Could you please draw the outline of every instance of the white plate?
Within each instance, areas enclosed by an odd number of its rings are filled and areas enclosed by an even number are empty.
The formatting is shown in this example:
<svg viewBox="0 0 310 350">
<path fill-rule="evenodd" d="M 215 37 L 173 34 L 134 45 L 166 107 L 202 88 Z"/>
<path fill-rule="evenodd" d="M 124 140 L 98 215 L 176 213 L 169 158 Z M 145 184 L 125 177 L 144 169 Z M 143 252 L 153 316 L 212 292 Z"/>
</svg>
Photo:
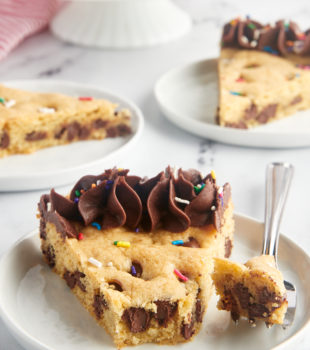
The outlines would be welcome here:
<svg viewBox="0 0 310 350">
<path fill-rule="evenodd" d="M 99 172 L 106 167 L 111 167 L 120 162 L 122 158 L 137 141 L 142 132 L 144 122 L 142 113 L 138 107 L 132 102 L 124 98 L 109 92 L 99 87 L 62 81 L 42 80 L 27 80 L 23 81 L 17 81 L 5 82 L 4 84 L 11 87 L 34 91 L 45 92 L 56 92 L 74 96 L 91 96 L 97 98 L 104 98 L 116 103 L 123 108 L 128 108 L 132 114 L 132 125 L 133 133 L 125 137 L 109 138 L 102 140 L 83 141 L 77 142 L 67 145 L 46 148 L 29 155 L 14 155 L 0 159 L 0 191 L 11 191 L 30 190 L 46 188 L 67 184 L 76 180 L 86 173 L 90 173 Z"/>
<path fill-rule="evenodd" d="M 84 350 L 115 349 L 109 336 L 96 323 L 88 313 L 79 303 L 64 282 L 43 263 L 39 247 L 38 233 L 33 233 L 15 244 L 3 257 L 0 263 L 0 315 L 12 333 L 23 347 L 30 350 L 65 350 L 69 349 Z M 304 251 L 286 237 L 280 236 L 279 255 L 280 268 L 286 279 L 294 283 L 298 291 L 298 303 L 294 324 L 285 331 L 277 325 L 268 330 L 263 323 L 251 329 L 246 321 L 241 321 L 237 328 L 230 320 L 229 313 L 225 311 L 218 311 L 215 306 L 215 297 L 208 309 L 204 322 L 203 328 L 193 342 L 178 346 L 185 350 L 213 349 L 222 350 L 264 350 L 273 348 L 282 349 L 291 349 L 293 345 L 300 350 L 309 348 L 300 346 L 301 334 L 305 336 L 304 329 L 310 318 L 310 258 Z M 262 238 L 263 224 L 249 218 L 236 214 L 236 229 L 235 244 L 232 259 L 242 262 L 260 253 Z M 153 349 L 172 350 L 171 346 L 159 346 L 147 344 L 139 348 L 146 350 Z"/>
<path fill-rule="evenodd" d="M 205 138 L 225 143 L 244 146 L 271 148 L 285 148 L 310 146 L 310 111 L 301 111 L 288 118 L 248 130 L 221 127 L 215 124 L 215 117 L 218 104 L 218 92 L 217 59 L 208 59 L 183 66 L 172 70 L 165 74 L 157 81 L 154 91 L 161 110 L 171 122 L 185 130 Z"/>
</svg>

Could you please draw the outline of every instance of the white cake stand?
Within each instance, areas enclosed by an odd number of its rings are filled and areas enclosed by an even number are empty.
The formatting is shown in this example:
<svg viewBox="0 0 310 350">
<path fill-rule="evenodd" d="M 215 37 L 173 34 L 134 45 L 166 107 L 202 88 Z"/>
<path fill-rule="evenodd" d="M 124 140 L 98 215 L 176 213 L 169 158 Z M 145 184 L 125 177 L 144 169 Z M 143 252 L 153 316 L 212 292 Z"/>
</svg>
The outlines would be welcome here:
<svg viewBox="0 0 310 350">
<path fill-rule="evenodd" d="M 167 42 L 177 38 L 183 35 L 189 31 L 191 27 L 191 19 L 188 14 L 179 8 L 170 0 L 90 0 L 86 1 L 75 1 L 65 4 L 64 8 L 55 16 L 50 26 L 53 33 L 60 38 L 65 41 L 80 45 L 105 48 L 133 48 L 149 46 Z"/>
</svg>

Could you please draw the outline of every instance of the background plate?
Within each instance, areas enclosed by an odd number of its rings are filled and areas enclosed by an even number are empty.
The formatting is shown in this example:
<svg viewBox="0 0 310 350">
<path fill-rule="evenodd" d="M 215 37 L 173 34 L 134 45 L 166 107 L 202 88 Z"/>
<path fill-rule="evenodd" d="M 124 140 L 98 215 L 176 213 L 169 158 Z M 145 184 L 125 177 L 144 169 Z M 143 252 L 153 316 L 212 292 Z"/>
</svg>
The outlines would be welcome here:
<svg viewBox="0 0 310 350">
<path fill-rule="evenodd" d="M 17 242 L 9 252 L 4 255 L 0 263 L 0 314 L 12 333 L 23 347 L 30 350 L 65 350 L 69 349 L 84 350 L 115 349 L 109 336 L 82 307 L 63 281 L 43 263 L 39 247 L 38 233 L 36 232 Z M 273 348 L 282 349 L 308 349 L 305 332 L 302 332 L 310 318 L 310 258 L 304 251 L 286 237 L 280 236 L 279 257 L 280 268 L 286 279 L 294 283 L 298 292 L 298 304 L 294 324 L 289 328 L 285 330 L 278 326 L 267 329 L 263 323 L 258 324 L 256 328 L 251 328 L 246 321 L 241 321 L 237 328 L 230 320 L 229 312 L 219 311 L 215 308 L 216 298 L 214 297 L 208 309 L 201 332 L 192 342 L 177 346 L 185 350 L 204 350 L 208 349 L 227 350 L 264 350 Z M 263 229 L 263 224 L 241 215 L 235 215 L 236 225 L 235 245 L 232 258 L 237 261 L 244 262 L 249 258 L 260 254 Z M 157 346 L 152 343 L 138 347 L 145 350 L 157 349 L 164 350 L 173 350 L 171 346 Z M 303 334 L 303 340 L 299 335 Z"/>
<path fill-rule="evenodd" d="M 248 130 L 221 127 L 215 124 L 215 120 L 216 110 L 218 106 L 218 92 L 217 59 L 210 59 L 188 64 L 172 70 L 162 76 L 157 82 L 155 86 L 155 95 L 161 110 L 169 120 L 181 128 L 194 134 L 217 141 L 230 144 L 253 147 L 276 148 L 286 148 L 310 146 L 310 110 L 302 111 L 295 114 L 282 120 Z"/>
<path fill-rule="evenodd" d="M 138 107 L 132 102 L 126 99 L 98 87 L 62 81 L 42 80 L 28 80 L 24 81 L 17 81 L 5 82 L 5 85 L 15 88 L 41 92 L 56 92 L 74 96 L 91 96 L 97 98 L 104 98 L 118 104 L 122 108 L 128 108 L 132 114 L 132 125 L 133 133 L 127 137 L 108 138 L 103 140 L 89 141 L 81 141 L 66 145 L 46 148 L 29 155 L 14 155 L 0 159 L 0 191 L 11 191 L 30 190 L 46 188 L 67 184 L 74 181 L 86 173 L 94 173 L 99 172 L 106 167 L 110 167 L 120 162 L 122 158 L 137 140 L 141 134 L 144 123 L 142 113 Z"/>
</svg>

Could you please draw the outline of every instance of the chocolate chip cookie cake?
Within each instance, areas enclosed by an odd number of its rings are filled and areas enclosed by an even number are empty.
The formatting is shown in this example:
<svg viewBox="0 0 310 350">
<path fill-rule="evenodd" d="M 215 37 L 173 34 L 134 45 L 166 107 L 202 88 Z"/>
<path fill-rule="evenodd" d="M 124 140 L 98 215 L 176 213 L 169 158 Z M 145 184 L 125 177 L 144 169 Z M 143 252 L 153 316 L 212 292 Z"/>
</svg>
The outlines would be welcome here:
<svg viewBox="0 0 310 350">
<path fill-rule="evenodd" d="M 218 304 L 218 308 L 222 310 L 226 310 L 231 312 L 231 316 L 234 321 L 238 321 L 240 317 L 246 317 L 254 327 L 256 320 L 261 320 L 265 322 L 268 327 L 274 324 L 283 324 L 284 317 L 287 310 L 286 290 L 281 272 L 276 267 L 274 257 L 269 255 L 264 255 L 253 258 L 244 264 L 245 265 L 232 262 L 226 259 L 215 258 L 215 267 L 212 277 L 215 284 L 216 291 L 220 298 Z"/>
<path fill-rule="evenodd" d="M 70 143 L 76 141 L 92 139 L 101 139 L 108 137 L 124 136 L 131 132 L 131 118 L 129 110 L 116 110 L 117 105 L 102 99 L 95 99 L 91 97 L 73 97 L 52 93 L 39 93 L 14 89 L 0 85 L 0 158 L 9 155 L 23 153 L 31 153 L 42 148 Z"/>
<path fill-rule="evenodd" d="M 204 177 L 196 169 L 173 171 L 169 166 L 165 171 L 150 179 L 128 174 L 128 170 L 111 169 L 98 176 L 86 176 L 80 179 L 66 198 L 53 190 L 48 194 L 42 196 L 39 203 L 41 248 L 44 257 L 49 266 L 66 281 L 67 285 L 96 320 L 112 337 L 117 347 L 150 342 L 164 344 L 174 344 L 189 341 L 199 331 L 213 288 L 211 274 L 213 270 L 213 257 L 229 257 L 233 244 L 234 221 L 230 185 L 217 186 L 214 172 Z"/>
<path fill-rule="evenodd" d="M 310 108 L 310 30 L 302 32 L 295 22 L 278 21 L 275 25 L 264 25 L 251 19 L 242 20 L 237 18 L 224 25 L 222 39 L 222 46 L 218 64 L 219 78 L 219 105 L 217 121 L 222 126 L 245 129 L 254 127 L 277 120 L 293 114 L 297 111 Z"/>
</svg>

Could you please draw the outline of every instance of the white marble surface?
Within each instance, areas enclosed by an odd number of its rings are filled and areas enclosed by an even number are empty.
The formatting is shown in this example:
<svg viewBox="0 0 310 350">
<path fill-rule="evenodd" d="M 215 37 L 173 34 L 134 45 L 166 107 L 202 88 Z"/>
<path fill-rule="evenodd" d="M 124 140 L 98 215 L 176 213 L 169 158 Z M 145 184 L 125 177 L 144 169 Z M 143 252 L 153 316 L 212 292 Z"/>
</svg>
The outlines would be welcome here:
<svg viewBox="0 0 310 350">
<path fill-rule="evenodd" d="M 14 79 L 60 79 L 95 84 L 129 97 L 140 106 L 145 115 L 146 125 L 143 136 L 131 154 L 118 166 L 131 169 L 138 174 L 153 175 L 168 164 L 185 167 L 193 167 L 205 172 L 215 169 L 220 184 L 226 181 L 231 182 L 236 211 L 262 220 L 264 211 L 264 177 L 266 163 L 273 161 L 287 161 L 293 163 L 296 170 L 282 225 L 283 232 L 310 253 L 310 236 L 308 232 L 310 221 L 308 198 L 309 192 L 308 184 L 310 149 L 279 150 L 253 149 L 234 147 L 208 141 L 191 135 L 170 124 L 159 111 L 152 92 L 154 83 L 161 74 L 178 65 L 208 57 L 215 57 L 218 53 L 218 42 L 222 24 L 233 16 L 249 14 L 261 20 L 275 20 L 279 18 L 294 18 L 305 29 L 310 16 L 310 0 L 288 1 L 262 1 L 256 2 L 241 0 L 235 1 L 179 0 L 176 2 L 191 13 L 194 25 L 192 31 L 184 37 L 167 45 L 145 49 L 126 51 L 113 51 L 82 48 L 66 44 L 55 38 L 47 31 L 26 40 L 0 64 L 0 76 L 2 81 Z M 38 226 L 36 216 L 36 204 L 42 191 L 18 193 L 0 193 L 0 254 L 7 250 L 17 239 Z M 11 350 L 21 349 L 0 320 L 0 349 Z M 305 339 L 302 345 L 298 344 L 297 349 L 310 349 Z M 57 189 L 64 194 L 70 187 Z"/>
</svg>

